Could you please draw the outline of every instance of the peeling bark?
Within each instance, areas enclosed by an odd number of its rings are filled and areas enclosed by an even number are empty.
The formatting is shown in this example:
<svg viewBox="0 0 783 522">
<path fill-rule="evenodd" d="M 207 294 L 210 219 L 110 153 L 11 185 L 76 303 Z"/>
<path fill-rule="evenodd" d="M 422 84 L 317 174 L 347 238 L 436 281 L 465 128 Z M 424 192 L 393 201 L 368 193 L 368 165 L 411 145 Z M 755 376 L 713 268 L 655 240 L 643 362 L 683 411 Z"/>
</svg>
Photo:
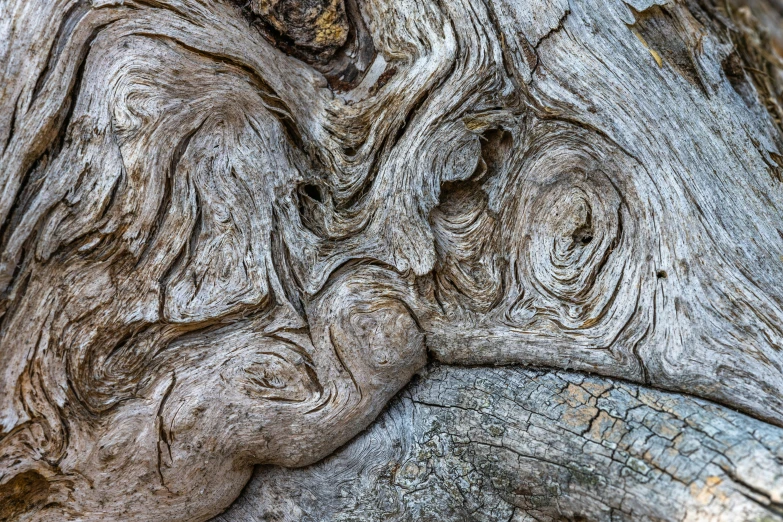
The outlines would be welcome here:
<svg viewBox="0 0 783 522">
<path fill-rule="evenodd" d="M 318 521 L 367 517 L 483 519 L 774 519 L 782 517 L 779 449 L 783 426 L 783 190 L 783 109 L 783 10 L 776 0 L 718 3 L 707 0 L 458 0 L 447 2 L 395 0 L 0 0 L 0 455 L 0 518 L 11 520 L 208 520 L 232 504 L 259 464 L 254 480 L 225 520 L 291 511 Z M 356 437 L 416 374 L 422 375 L 369 431 L 321 464 L 298 471 L 282 469 L 313 465 Z M 345 502 L 333 489 L 338 475 L 361 503 Z M 511 366 L 515 369 L 453 369 L 438 365 Z"/>
</svg>

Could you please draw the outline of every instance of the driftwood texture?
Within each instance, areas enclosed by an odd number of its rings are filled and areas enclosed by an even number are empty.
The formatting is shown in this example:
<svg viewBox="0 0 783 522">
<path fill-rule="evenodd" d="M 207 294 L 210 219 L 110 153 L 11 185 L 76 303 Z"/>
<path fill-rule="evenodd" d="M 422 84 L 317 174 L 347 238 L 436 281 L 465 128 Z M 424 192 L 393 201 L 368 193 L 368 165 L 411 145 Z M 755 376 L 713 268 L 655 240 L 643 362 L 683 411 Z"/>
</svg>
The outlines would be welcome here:
<svg viewBox="0 0 783 522">
<path fill-rule="evenodd" d="M 259 463 L 258 474 L 226 521 L 270 513 L 330 520 L 436 517 L 463 519 L 779 519 L 783 513 L 783 140 L 781 134 L 783 75 L 782 5 L 776 0 L 742 3 L 685 0 L 0 0 L 0 520 L 208 520 L 233 503 Z M 398 398 L 382 422 L 322 465 L 293 472 L 327 457 L 362 431 L 418 372 L 422 381 Z M 550 368 L 546 371 L 427 368 L 431 364 Z M 345 477 L 348 494 L 335 494 L 331 477 Z"/>
</svg>

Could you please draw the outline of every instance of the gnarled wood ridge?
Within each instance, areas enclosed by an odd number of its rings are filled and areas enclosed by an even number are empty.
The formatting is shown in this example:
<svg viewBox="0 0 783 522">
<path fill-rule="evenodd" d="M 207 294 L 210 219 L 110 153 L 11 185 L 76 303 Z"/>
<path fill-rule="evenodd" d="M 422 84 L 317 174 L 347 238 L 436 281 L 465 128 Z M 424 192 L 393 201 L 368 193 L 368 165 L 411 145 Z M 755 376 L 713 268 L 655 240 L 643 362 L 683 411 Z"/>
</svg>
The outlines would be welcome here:
<svg viewBox="0 0 783 522">
<path fill-rule="evenodd" d="M 443 429 L 441 458 L 477 442 L 459 431 L 475 424 L 487 432 L 482 448 L 497 448 L 505 467 L 481 470 L 489 479 L 539 477 L 496 496 L 508 504 L 497 516 L 601 519 L 779 517 L 783 510 L 783 195 L 781 13 L 777 0 L 757 0 L 749 6 L 678 0 L 0 0 L 0 519 L 7 520 L 206 520 L 232 504 L 257 464 L 297 467 L 315 463 L 355 437 L 429 360 L 452 365 L 524 365 L 565 371 L 435 369 L 389 412 L 408 427 L 378 440 L 402 439 L 410 450 L 424 434 Z M 421 491 L 419 469 L 436 461 L 392 470 L 398 488 Z M 573 480 L 585 460 L 612 483 Z M 267 508 L 294 505 L 281 491 L 260 495 Z M 367 436 L 333 456 L 354 460 Z M 656 422 L 661 451 L 642 429 Z M 561 489 L 547 489 L 546 473 L 556 473 Z M 650 475 L 670 477 L 670 489 L 648 480 Z"/>
</svg>

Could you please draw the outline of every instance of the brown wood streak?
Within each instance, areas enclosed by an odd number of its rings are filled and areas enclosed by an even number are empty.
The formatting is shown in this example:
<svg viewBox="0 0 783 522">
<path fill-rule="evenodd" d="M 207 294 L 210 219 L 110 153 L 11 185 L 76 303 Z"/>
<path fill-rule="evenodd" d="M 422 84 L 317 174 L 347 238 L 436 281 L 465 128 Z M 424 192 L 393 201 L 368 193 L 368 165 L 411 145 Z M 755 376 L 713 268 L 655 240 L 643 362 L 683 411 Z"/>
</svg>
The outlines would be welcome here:
<svg viewBox="0 0 783 522">
<path fill-rule="evenodd" d="M 388 482 L 401 519 L 425 515 L 405 498 L 470 519 L 617 519 L 782 516 L 783 272 L 781 96 L 783 83 L 783 15 L 769 2 L 562 0 L 349 0 L 125 0 L 0 1 L 0 520 L 207 520 L 234 502 L 257 464 L 305 467 L 329 455 L 366 428 L 418 371 L 423 378 L 400 398 L 373 431 L 384 444 L 399 438 L 399 447 L 368 450 L 365 434 L 323 465 L 298 472 L 262 467 L 240 504 L 260 514 L 291 506 L 320 519 L 348 516 L 356 509 L 334 499 L 303 501 L 290 484 L 318 483 L 321 468 L 338 475 L 368 451 L 376 468 L 390 454 L 397 463 Z M 444 487 L 461 480 L 452 470 L 468 468 L 485 492 Z M 353 487 L 370 503 L 381 479 L 360 475 Z M 441 369 L 438 364 L 470 366 L 525 365 L 551 370 Z M 537 451 L 552 439 L 571 449 L 555 456 Z M 535 485 L 497 486 L 516 472 Z M 656 503 L 667 494 L 651 477 L 669 482 L 674 500 Z M 520 389 L 502 390 L 506 378 Z"/>
</svg>

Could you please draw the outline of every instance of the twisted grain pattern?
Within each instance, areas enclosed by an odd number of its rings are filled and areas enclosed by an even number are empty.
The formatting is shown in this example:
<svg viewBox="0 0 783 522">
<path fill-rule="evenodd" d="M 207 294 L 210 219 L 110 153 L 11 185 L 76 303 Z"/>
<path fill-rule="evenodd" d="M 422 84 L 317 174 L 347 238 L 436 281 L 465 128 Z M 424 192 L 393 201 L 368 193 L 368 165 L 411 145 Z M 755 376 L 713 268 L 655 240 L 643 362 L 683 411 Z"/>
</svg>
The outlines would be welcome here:
<svg viewBox="0 0 783 522">
<path fill-rule="evenodd" d="M 627 383 L 627 394 L 685 393 L 710 402 L 687 402 L 707 426 L 732 408 L 750 417 L 775 453 L 783 424 L 783 268 L 780 14 L 771 0 L 741 7 L 704 1 L 427 0 L 0 0 L 0 518 L 15 520 L 207 520 L 229 506 L 258 464 L 297 467 L 320 461 L 358 434 L 430 359 L 454 365 L 524 365 L 593 373 Z M 582 516 L 604 518 L 606 510 L 663 518 L 690 513 L 684 493 L 715 476 L 727 482 L 725 511 L 713 505 L 695 514 L 756 516 L 746 497 L 780 515 L 778 457 L 747 457 L 769 481 L 752 484 L 739 463 L 720 465 L 729 448 L 720 448 L 688 479 L 673 471 L 672 505 L 623 508 L 624 495 L 667 495 L 655 483 L 545 494 L 546 499 L 601 497 Z M 535 408 L 552 408 L 553 436 L 539 431 L 519 443 L 531 448 L 552 438 L 577 444 L 555 403 L 564 391 L 546 390 Z M 554 516 L 550 502 L 536 508 L 524 487 L 502 516 Z M 502 454 L 500 470 L 532 477 L 543 464 Z M 437 378 L 456 394 L 476 391 L 447 370 Z M 513 409 L 494 414 L 512 430 L 525 415 Z M 649 469 L 657 455 L 623 449 Z M 573 454 L 590 462 L 604 450 L 591 446 Z M 430 425 L 401 418 L 410 437 Z M 682 452 L 675 466 L 696 466 L 697 457 Z M 531 379 L 573 379 L 517 370 Z M 467 417 L 448 426 L 451 431 L 470 424 Z M 615 469 L 606 469 L 605 480 L 618 481 Z M 649 418 L 665 419 L 659 407 Z"/>
</svg>

